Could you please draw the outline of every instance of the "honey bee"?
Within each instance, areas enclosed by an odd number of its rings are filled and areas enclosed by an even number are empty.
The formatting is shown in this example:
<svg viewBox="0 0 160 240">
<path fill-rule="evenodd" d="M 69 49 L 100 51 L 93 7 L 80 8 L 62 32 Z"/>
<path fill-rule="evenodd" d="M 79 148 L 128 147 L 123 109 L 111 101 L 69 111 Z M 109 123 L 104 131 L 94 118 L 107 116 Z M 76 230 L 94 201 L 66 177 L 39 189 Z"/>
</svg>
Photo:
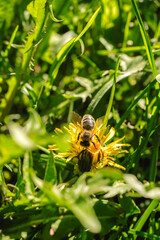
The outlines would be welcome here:
<svg viewBox="0 0 160 240">
<path fill-rule="evenodd" d="M 80 139 L 80 145 L 86 147 L 86 148 L 89 147 L 91 142 L 92 142 L 96 149 L 95 143 L 92 140 L 95 135 L 98 140 L 100 143 L 100 140 L 96 134 L 93 134 L 93 133 L 95 126 L 95 120 L 92 115 L 88 114 L 86 114 L 82 117 L 78 114 L 75 112 L 71 112 L 71 118 L 72 122 L 76 124 L 78 123 L 80 124 L 82 128 L 82 132 L 78 134 L 78 142 Z"/>
</svg>

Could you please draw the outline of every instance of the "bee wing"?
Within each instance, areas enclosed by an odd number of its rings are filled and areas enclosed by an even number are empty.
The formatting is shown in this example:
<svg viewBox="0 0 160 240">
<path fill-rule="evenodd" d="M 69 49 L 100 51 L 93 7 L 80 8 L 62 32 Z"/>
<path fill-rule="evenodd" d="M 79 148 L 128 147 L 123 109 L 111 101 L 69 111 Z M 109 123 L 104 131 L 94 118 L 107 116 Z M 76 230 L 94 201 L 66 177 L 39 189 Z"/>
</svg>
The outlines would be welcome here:
<svg viewBox="0 0 160 240">
<path fill-rule="evenodd" d="M 98 127 L 101 126 L 100 128 L 99 137 L 102 137 L 103 135 L 107 135 L 109 131 L 110 127 L 110 125 L 106 126 L 105 125 L 103 122 L 104 122 L 104 120 L 105 116 L 103 116 L 99 117 L 96 121 L 98 121 Z"/>
<path fill-rule="evenodd" d="M 96 119 L 97 121 L 98 119 L 98 125 L 99 127 L 102 123 L 103 125 L 104 117 L 106 116 L 102 116 Z"/>
<path fill-rule="evenodd" d="M 70 116 L 73 123 L 77 124 L 77 121 L 80 125 L 81 123 L 82 117 L 77 113 L 73 111 L 71 111 Z"/>
</svg>

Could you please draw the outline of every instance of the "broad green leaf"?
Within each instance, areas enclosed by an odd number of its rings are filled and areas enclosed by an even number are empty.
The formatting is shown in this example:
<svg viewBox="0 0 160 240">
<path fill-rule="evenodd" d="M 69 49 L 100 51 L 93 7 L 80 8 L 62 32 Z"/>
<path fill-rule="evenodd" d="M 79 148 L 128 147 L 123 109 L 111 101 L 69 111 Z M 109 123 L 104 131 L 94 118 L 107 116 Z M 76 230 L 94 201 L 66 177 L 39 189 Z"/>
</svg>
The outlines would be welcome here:
<svg viewBox="0 0 160 240">
<path fill-rule="evenodd" d="M 40 145 L 45 146 L 51 143 L 53 139 L 51 135 L 47 133 L 45 129 L 42 121 L 38 113 L 32 109 L 30 109 L 30 116 L 26 123 L 27 124 L 23 127 L 18 124 L 19 123 L 11 122 L 11 120 L 8 124 L 8 127 L 11 135 L 14 140 L 19 146 L 20 148 L 28 150 L 35 149 Z"/>
<path fill-rule="evenodd" d="M 12 137 L 17 144 L 21 147 L 25 149 L 32 149 L 36 147 L 35 143 L 30 139 L 24 131 L 24 129 L 19 125 L 13 122 L 11 124 L 11 121 L 8 125 L 9 130 Z"/>
<path fill-rule="evenodd" d="M 80 197 L 79 197 L 76 202 L 71 205 L 70 208 L 70 209 L 78 219 L 84 227 L 90 231 L 91 232 L 95 233 L 99 233 L 101 230 L 101 225 L 92 207 L 92 205 L 89 200 L 86 199 L 88 198 Z"/>
<path fill-rule="evenodd" d="M 25 131 L 31 135 L 35 133 L 35 134 L 42 135 L 46 134 L 46 130 L 42 120 L 40 116 L 37 111 L 33 110 L 35 109 L 30 108 L 29 110 L 29 114 L 30 114 L 29 118 L 26 122 L 25 127 Z"/>
<path fill-rule="evenodd" d="M 58 148 L 58 152 L 67 152 L 69 151 L 70 153 L 71 149 L 71 145 L 69 141 L 70 141 L 71 137 L 71 136 L 67 130 L 62 128 L 62 131 L 64 132 L 60 133 L 54 133 L 52 141 L 52 143 L 56 145 L 56 148 Z"/>
<path fill-rule="evenodd" d="M 117 224 L 118 226 L 121 220 L 122 222 L 122 220 L 118 213 L 118 209 L 110 205 L 108 201 L 99 199 L 99 201 L 97 201 L 94 207 L 96 214 L 97 215 L 102 227 L 102 229 L 100 233 L 101 236 L 103 236 L 109 232 L 110 232 L 113 227 L 116 227 Z"/>
<path fill-rule="evenodd" d="M 116 180 L 123 180 L 123 174 L 121 170 L 109 167 L 105 167 L 107 168 L 100 169 L 100 170 L 96 172 L 95 177 L 100 175 L 101 176 L 104 178 L 109 179 L 111 179 L 115 181 Z"/>
<path fill-rule="evenodd" d="M 144 197 L 146 198 L 155 199 L 160 199 L 160 188 L 154 188 L 148 191 L 146 190 L 145 185 L 140 182 L 136 177 L 135 175 L 129 174 L 125 174 L 124 177 L 125 180 L 128 185 L 133 189 Z"/>
<path fill-rule="evenodd" d="M 51 227 L 54 231 L 55 232 L 54 239 L 57 240 L 64 239 L 67 235 L 73 231 L 81 229 L 80 228 L 80 224 L 78 220 L 72 215 L 67 215 L 62 218 L 63 219 L 59 219 L 54 223 L 52 223 Z"/>
<path fill-rule="evenodd" d="M 115 181 L 112 186 L 107 186 L 105 189 L 107 193 L 103 196 L 106 198 L 110 198 L 115 196 L 119 194 L 123 194 L 127 192 L 131 189 L 129 185 L 123 182 L 117 181 Z"/>
<path fill-rule="evenodd" d="M 31 60 L 33 49 L 39 43 L 42 38 L 44 30 L 44 24 L 47 16 L 46 5 L 46 0 L 34 0 L 36 1 L 31 1 L 29 5 L 28 6 L 28 10 L 31 14 L 35 21 L 35 25 L 34 32 L 31 33 L 28 37 L 28 39 L 25 45 L 23 53 L 22 72 L 26 70 L 27 70 L 29 63 Z"/>
<path fill-rule="evenodd" d="M 0 134 L 0 164 L 1 166 L 6 163 L 10 161 L 13 158 L 15 158 L 22 155 L 24 153 L 24 149 L 17 144 L 13 139 L 11 136 L 7 135 Z M 9 148 L 9 152 L 8 150 Z"/>
<path fill-rule="evenodd" d="M 38 186 L 44 193 L 48 199 L 48 204 L 52 203 L 53 202 L 59 204 L 60 206 L 68 208 L 78 219 L 85 228 L 89 229 L 90 232 L 96 233 L 100 232 L 101 228 L 98 218 L 97 218 L 93 208 L 93 204 L 91 199 L 85 194 L 77 189 L 77 193 L 75 196 L 75 191 L 76 191 L 75 187 L 63 191 L 63 192 L 55 186 L 54 185 L 51 189 L 49 184 L 45 183 L 41 180 L 35 176 L 34 177 L 34 181 Z"/>
<path fill-rule="evenodd" d="M 84 91 L 80 93 L 76 93 L 72 91 L 71 92 L 67 91 L 66 92 L 63 96 L 65 97 L 65 98 L 73 101 L 78 99 L 82 99 L 83 104 L 86 100 L 88 98 L 86 97 L 91 97 L 91 96 L 90 92 L 86 91 Z"/>
<path fill-rule="evenodd" d="M 121 206 L 124 210 L 126 214 L 126 217 L 128 217 L 135 214 L 139 214 L 140 213 L 140 209 L 138 207 L 135 203 L 133 199 L 129 197 L 127 197 L 124 195 L 120 197 L 119 198 L 119 202 L 121 205 Z"/>
</svg>

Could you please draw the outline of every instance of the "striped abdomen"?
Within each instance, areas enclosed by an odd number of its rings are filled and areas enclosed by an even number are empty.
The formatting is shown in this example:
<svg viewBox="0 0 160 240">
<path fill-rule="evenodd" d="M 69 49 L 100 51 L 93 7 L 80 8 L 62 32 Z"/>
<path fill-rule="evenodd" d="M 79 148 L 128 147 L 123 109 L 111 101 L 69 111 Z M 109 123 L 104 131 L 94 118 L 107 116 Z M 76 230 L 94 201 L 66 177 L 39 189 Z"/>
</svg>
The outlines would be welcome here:
<svg viewBox="0 0 160 240">
<path fill-rule="evenodd" d="M 88 130 L 92 130 L 95 126 L 95 119 L 93 118 L 94 117 L 88 114 L 85 114 L 82 119 L 81 124 L 83 128 L 84 129 Z"/>
</svg>

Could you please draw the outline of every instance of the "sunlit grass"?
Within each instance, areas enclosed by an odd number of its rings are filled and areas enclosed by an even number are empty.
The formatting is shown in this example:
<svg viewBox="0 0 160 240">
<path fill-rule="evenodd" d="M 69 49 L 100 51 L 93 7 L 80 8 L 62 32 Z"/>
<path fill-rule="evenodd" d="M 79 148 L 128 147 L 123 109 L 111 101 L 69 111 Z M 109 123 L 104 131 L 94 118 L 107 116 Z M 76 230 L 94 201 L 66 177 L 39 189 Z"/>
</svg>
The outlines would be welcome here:
<svg viewBox="0 0 160 240">
<path fill-rule="evenodd" d="M 160 185 L 158 181 L 160 176 L 158 169 L 159 151 L 159 117 L 160 101 L 158 75 L 160 70 L 159 65 L 159 47 L 160 28 L 158 12 L 159 8 L 158 1 L 121 1 L 117 0 L 96 2 L 54 0 L 56 1 L 37 0 L 29 2 L 23 1 L 7 1 L 2 0 L 0 6 L 0 52 L 0 150 L 0 238 L 5 240 L 12 239 L 43 239 L 47 240 L 56 239 L 122 239 L 160 239 L 159 194 Z M 89 146 L 83 148 L 80 142 L 80 135 L 83 130 L 80 121 L 76 128 L 75 123 L 71 123 L 70 114 L 73 110 L 82 116 L 87 113 L 92 115 L 97 122 L 102 121 L 102 126 L 97 125 L 93 130 L 93 135 Z M 114 129 L 114 139 L 108 138 L 107 142 L 102 140 L 107 136 L 107 129 Z M 64 130 L 68 126 L 74 126 L 72 134 Z M 102 161 L 109 158 L 115 161 L 113 165 Z M 65 133 L 57 135 L 53 129 L 60 129 Z M 107 155 L 107 146 L 112 146 L 110 154 Z M 84 171 L 75 171 L 76 166 L 80 166 Z M 90 161 L 88 170 L 86 166 L 88 157 Z M 126 145 L 129 153 L 125 154 Z M 67 156 L 71 157 L 67 163 Z M 115 149 L 119 150 L 117 155 Z"/>
</svg>

